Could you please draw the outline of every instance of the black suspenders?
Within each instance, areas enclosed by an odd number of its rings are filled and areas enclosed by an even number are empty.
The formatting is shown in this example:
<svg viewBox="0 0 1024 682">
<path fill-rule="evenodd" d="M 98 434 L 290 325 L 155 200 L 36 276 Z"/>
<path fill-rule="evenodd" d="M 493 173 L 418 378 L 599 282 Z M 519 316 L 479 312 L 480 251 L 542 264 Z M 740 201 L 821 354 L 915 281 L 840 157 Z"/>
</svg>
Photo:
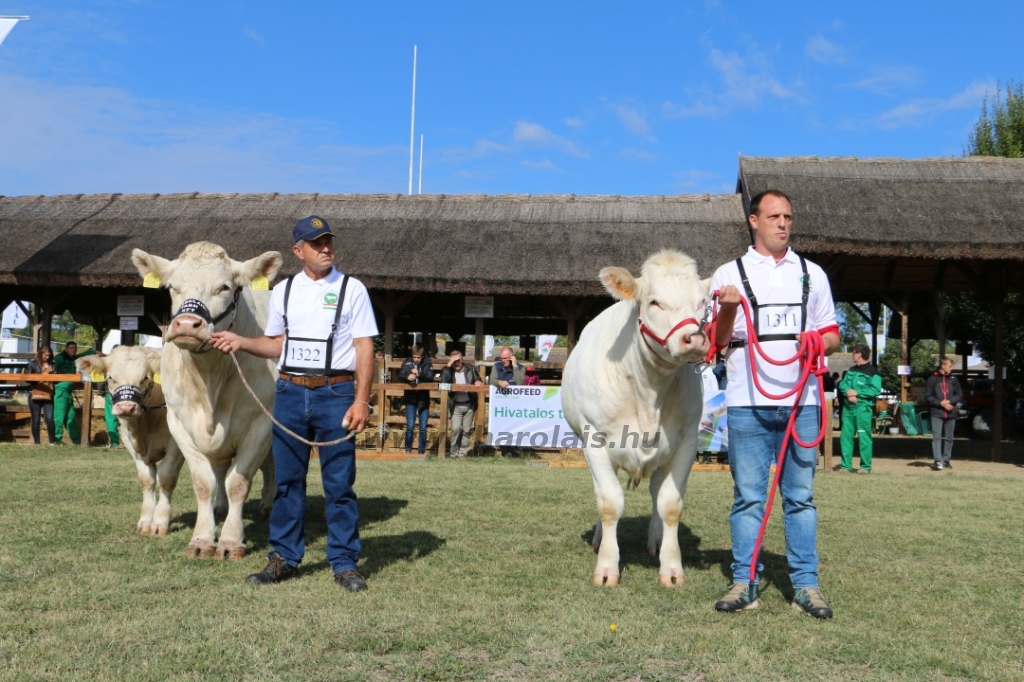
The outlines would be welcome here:
<svg viewBox="0 0 1024 682">
<path fill-rule="evenodd" d="M 754 318 L 754 327 L 759 341 L 798 340 L 797 334 L 768 334 L 763 336 L 760 334 L 758 309 L 762 306 L 758 302 L 742 263 L 742 257 L 735 260 Z M 807 321 L 807 312 L 810 289 L 810 279 L 805 258 L 798 254 L 802 271 L 802 299 L 800 304 L 801 314 L 801 328 L 805 329 Z M 746 345 L 746 340 L 737 340 L 729 344 L 730 348 L 742 347 Z M 772 305 L 788 306 L 793 304 L 765 304 Z"/>
<path fill-rule="evenodd" d="M 329 377 L 332 368 L 333 354 L 335 335 L 340 319 L 345 299 L 349 276 L 344 274 L 341 286 L 335 314 L 329 337 L 326 341 L 324 375 Z M 287 311 L 291 288 L 294 275 L 289 277 L 286 281 L 282 314 L 285 330 L 285 359 L 280 370 L 288 372 L 292 371 L 287 364 L 287 347 L 290 336 Z M 295 340 L 306 341 L 323 341 L 323 339 L 310 339 L 296 337 Z M 298 373 L 305 373 L 309 368 L 300 368 Z"/>
</svg>

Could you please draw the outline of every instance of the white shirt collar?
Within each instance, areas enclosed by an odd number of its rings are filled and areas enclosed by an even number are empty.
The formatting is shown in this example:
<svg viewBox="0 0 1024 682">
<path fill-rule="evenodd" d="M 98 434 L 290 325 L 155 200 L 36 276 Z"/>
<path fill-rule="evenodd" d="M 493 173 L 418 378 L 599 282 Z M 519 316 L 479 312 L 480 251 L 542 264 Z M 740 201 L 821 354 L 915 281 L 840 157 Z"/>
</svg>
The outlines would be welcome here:
<svg viewBox="0 0 1024 682">
<path fill-rule="evenodd" d="M 772 255 L 763 255 L 756 251 L 754 246 L 750 245 L 745 256 L 752 264 L 759 265 L 767 264 L 775 266 L 776 262 Z M 778 263 L 786 262 L 795 263 L 799 262 L 798 257 L 792 247 L 787 247 L 787 251 L 784 257 Z"/>
<path fill-rule="evenodd" d="M 295 279 L 298 284 L 302 286 L 328 286 L 338 282 L 342 275 L 332 264 L 331 272 L 325 277 L 315 281 L 310 278 L 306 273 L 304 269 L 300 270 Z"/>
</svg>

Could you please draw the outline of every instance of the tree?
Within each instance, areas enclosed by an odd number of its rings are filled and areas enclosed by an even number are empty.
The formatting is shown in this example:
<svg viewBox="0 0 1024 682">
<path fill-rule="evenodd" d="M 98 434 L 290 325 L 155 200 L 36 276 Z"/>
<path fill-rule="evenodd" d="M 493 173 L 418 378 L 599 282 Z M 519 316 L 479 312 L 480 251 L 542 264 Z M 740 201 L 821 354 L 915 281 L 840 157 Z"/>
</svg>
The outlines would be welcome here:
<svg viewBox="0 0 1024 682">
<path fill-rule="evenodd" d="M 878 368 L 883 380 L 883 388 L 889 393 L 900 394 L 900 378 L 897 372 L 901 359 L 902 342 L 898 339 L 888 339 L 886 344 L 885 351 L 878 360 Z M 910 350 L 910 357 L 912 372 L 911 384 L 924 384 L 926 376 L 937 368 L 936 357 L 938 345 L 936 341 L 919 341 Z"/>
<path fill-rule="evenodd" d="M 93 327 L 77 323 L 69 311 L 65 311 L 62 315 L 53 317 L 51 329 L 51 341 L 62 345 L 74 340 L 81 349 L 96 347 L 98 335 Z"/>
<path fill-rule="evenodd" d="M 842 302 L 836 305 L 837 320 L 840 328 L 840 339 L 843 346 L 848 347 L 860 343 L 865 343 L 865 335 L 868 330 L 868 325 L 854 308 L 854 303 Z"/>
<path fill-rule="evenodd" d="M 1013 158 L 1024 158 L 1024 83 L 1015 84 L 1012 80 L 1007 87 L 1004 100 L 1001 89 L 997 88 L 990 113 L 988 96 L 983 102 L 981 115 L 969 137 L 969 142 L 965 150 L 965 156 L 993 156 Z"/>
</svg>

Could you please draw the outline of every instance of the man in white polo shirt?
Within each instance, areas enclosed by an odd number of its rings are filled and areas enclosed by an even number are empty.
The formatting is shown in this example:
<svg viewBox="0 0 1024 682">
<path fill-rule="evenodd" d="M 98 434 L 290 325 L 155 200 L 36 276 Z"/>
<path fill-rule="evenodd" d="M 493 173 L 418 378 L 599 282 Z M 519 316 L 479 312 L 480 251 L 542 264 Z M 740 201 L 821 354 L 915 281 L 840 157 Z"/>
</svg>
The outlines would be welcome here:
<svg viewBox="0 0 1024 682">
<path fill-rule="evenodd" d="M 213 346 L 226 353 L 241 350 L 262 358 L 279 359 L 274 417 L 292 431 L 313 442 L 329 442 L 363 430 L 367 424 L 373 368 L 373 338 L 378 332 L 366 286 L 334 268 L 334 236 L 325 219 L 313 215 L 298 222 L 293 229 L 293 253 L 303 262 L 303 270 L 274 287 L 264 336 L 249 339 L 227 331 L 213 334 Z M 246 582 L 259 585 L 276 583 L 295 576 L 305 551 L 306 480 L 311 449 L 274 426 L 272 443 L 277 489 L 270 521 L 269 541 L 272 548 L 267 566 L 260 572 L 247 576 Z M 358 532 L 358 506 L 353 486 L 356 474 L 354 442 L 350 441 L 319 449 L 328 530 L 327 555 L 338 585 L 351 593 L 368 589 L 356 566 L 361 550 Z"/>
<path fill-rule="evenodd" d="M 800 333 L 815 330 L 822 334 L 826 354 L 830 354 L 840 345 L 834 305 L 827 276 L 820 267 L 798 255 L 788 245 L 793 218 L 791 202 L 782 192 L 771 190 L 753 197 L 748 220 L 755 243 L 742 258 L 722 265 L 713 276 L 711 290 L 719 290 L 719 311 L 715 347 L 726 350 L 729 457 L 734 483 L 734 502 L 730 514 L 733 560 L 733 587 L 715 606 L 718 611 L 733 612 L 758 608 L 757 580 L 750 581 L 750 563 L 765 508 L 770 468 L 778 453 L 797 396 L 774 400 L 763 395 L 754 384 L 750 365 L 746 321 L 739 307 L 741 297 L 747 298 L 758 338 L 764 351 L 774 359 L 789 359 L 798 351 Z M 818 618 L 832 618 L 832 611 L 823 598 L 818 584 L 818 558 L 816 548 L 817 513 L 813 500 L 813 481 L 817 460 L 817 448 L 801 448 L 790 439 L 781 481 L 789 574 L 795 593 L 793 607 Z M 794 425 L 803 442 L 813 442 L 820 430 L 820 399 L 816 377 L 810 376 Z M 757 356 L 758 379 L 765 392 L 782 395 L 797 385 L 800 373 L 799 362 L 777 367 Z"/>
</svg>

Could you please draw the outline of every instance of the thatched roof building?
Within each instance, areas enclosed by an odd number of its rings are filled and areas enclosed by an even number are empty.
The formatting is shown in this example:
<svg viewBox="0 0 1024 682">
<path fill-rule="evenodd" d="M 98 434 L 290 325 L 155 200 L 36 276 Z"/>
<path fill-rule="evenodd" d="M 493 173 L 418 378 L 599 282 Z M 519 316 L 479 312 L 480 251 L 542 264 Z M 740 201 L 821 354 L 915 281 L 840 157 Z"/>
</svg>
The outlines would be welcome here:
<svg viewBox="0 0 1024 682">
<path fill-rule="evenodd" d="M 314 213 L 327 219 L 338 234 L 338 268 L 363 280 L 371 289 L 478 294 L 602 295 L 596 273 L 606 265 L 622 265 L 636 272 L 645 258 L 660 247 L 677 248 L 696 258 L 705 277 L 721 262 L 734 257 L 747 246 L 739 196 L 447 196 L 276 194 L 193 194 L 163 195 L 91 195 L 0 198 L 0 284 L 84 286 L 136 286 L 141 282 L 129 258 L 134 247 L 173 259 L 192 241 L 207 240 L 223 245 L 234 259 L 245 259 L 271 249 L 286 253 L 284 275 L 297 271 L 297 261 L 289 254 L 291 226 L 299 219 Z"/>
<path fill-rule="evenodd" d="M 918 291 L 987 288 L 987 275 L 1004 263 L 1024 261 L 1024 160 L 983 157 L 920 159 L 790 157 L 786 158 L 741 157 L 738 188 L 747 207 L 752 196 L 769 188 L 780 189 L 792 198 L 795 218 L 793 246 L 827 266 L 834 287 L 862 301 L 869 291 Z M 1002 272 L 1012 279 L 1007 286 L 1019 289 L 1024 283 L 1020 273 Z M 850 258 L 857 258 L 857 268 L 845 267 L 850 265 Z"/>
</svg>

